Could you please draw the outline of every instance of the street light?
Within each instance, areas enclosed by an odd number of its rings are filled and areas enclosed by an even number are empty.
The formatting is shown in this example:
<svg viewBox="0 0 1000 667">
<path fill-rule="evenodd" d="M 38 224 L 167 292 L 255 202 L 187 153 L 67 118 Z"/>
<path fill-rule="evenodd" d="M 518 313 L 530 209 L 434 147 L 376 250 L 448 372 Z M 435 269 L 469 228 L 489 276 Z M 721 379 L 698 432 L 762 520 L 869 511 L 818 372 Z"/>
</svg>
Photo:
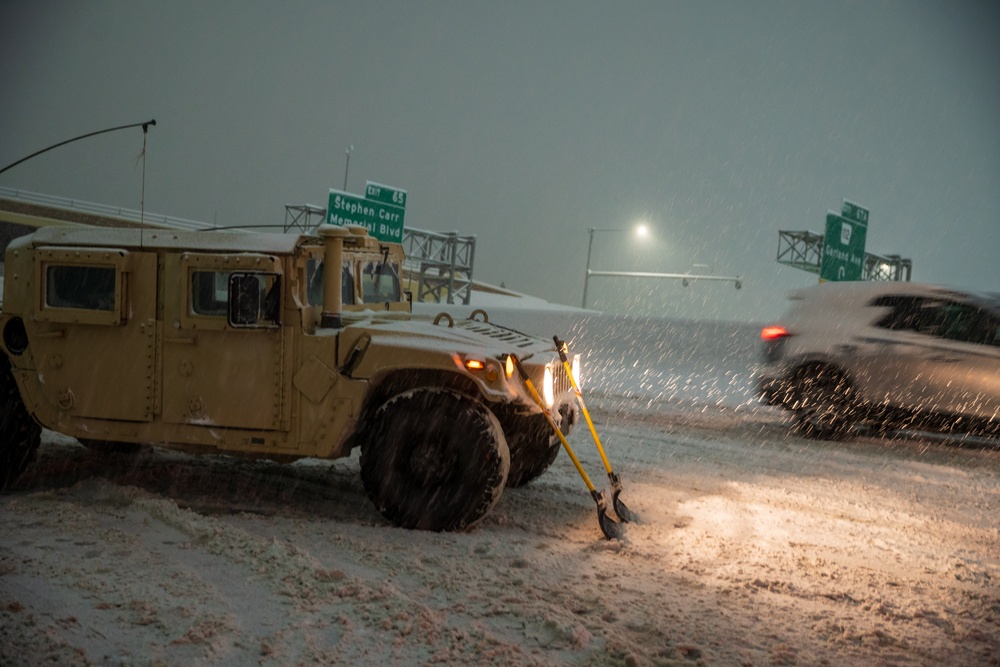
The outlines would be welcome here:
<svg viewBox="0 0 1000 667">
<path fill-rule="evenodd" d="M 345 171 L 343 191 L 345 192 L 347 191 L 348 177 L 350 154 L 354 150 L 354 146 L 352 143 L 346 151 L 346 156 Z"/>
<path fill-rule="evenodd" d="M 586 309 L 589 279 L 592 273 L 590 268 L 592 253 L 593 240 L 595 232 L 603 232 L 628 233 L 629 229 L 613 228 L 588 228 L 589 238 L 586 268 L 585 279 L 582 303 L 582 308 Z M 639 237 L 645 237 L 649 235 L 649 227 L 645 224 L 640 222 L 632 231 Z"/>
<path fill-rule="evenodd" d="M 692 281 L 698 280 L 732 282 L 738 291 L 743 287 L 743 276 L 710 275 L 690 273 L 672 273 L 621 271 L 593 271 L 590 267 L 592 252 L 593 238 L 594 232 L 617 232 L 621 233 L 629 231 L 625 229 L 600 229 L 590 228 L 586 270 L 582 306 L 586 310 L 589 280 L 590 276 L 680 280 L 684 287 L 689 286 Z M 637 236 L 644 237 L 649 235 L 649 227 L 644 224 L 639 224 L 632 229 Z M 708 269 L 707 265 L 696 264 L 693 268 Z"/>
</svg>

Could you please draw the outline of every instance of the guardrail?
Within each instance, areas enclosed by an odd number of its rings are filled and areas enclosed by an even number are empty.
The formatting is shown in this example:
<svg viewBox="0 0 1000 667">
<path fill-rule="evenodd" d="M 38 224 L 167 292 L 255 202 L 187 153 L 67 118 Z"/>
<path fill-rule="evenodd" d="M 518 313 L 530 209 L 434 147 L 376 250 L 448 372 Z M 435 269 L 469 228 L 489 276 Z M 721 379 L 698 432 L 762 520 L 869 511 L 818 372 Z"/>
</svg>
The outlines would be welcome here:
<svg viewBox="0 0 1000 667">
<path fill-rule="evenodd" d="M 55 208 L 71 210 L 96 215 L 122 219 L 147 224 L 175 228 L 193 230 L 212 229 L 212 224 L 159 214 L 83 201 L 62 197 L 32 192 L 19 189 L 0 186 L 0 198 L 6 198 Z"/>
</svg>

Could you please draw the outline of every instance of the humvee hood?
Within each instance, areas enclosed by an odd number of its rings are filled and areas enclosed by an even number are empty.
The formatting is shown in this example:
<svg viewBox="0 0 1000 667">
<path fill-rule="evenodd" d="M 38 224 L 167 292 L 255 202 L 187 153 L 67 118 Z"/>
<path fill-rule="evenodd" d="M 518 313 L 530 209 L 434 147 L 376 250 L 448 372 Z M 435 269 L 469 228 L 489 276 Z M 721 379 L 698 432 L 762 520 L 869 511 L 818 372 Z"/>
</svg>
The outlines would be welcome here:
<svg viewBox="0 0 1000 667">
<path fill-rule="evenodd" d="M 430 351 L 452 353 L 472 352 L 493 356 L 498 358 L 506 354 L 513 354 L 526 361 L 535 355 L 548 352 L 555 353 L 554 344 L 543 339 L 492 323 L 479 320 L 451 320 L 442 317 L 437 325 L 432 318 L 412 317 L 407 319 L 389 318 L 375 318 L 355 322 L 348 325 L 348 329 L 363 330 L 383 343 L 393 338 L 393 344 Z"/>
</svg>

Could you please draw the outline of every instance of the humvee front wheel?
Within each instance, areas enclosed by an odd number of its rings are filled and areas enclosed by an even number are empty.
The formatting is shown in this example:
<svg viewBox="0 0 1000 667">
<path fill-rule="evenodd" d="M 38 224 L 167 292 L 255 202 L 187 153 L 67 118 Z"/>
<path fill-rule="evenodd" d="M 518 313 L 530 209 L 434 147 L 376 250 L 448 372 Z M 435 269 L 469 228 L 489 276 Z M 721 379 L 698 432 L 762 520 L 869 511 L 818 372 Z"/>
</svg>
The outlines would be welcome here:
<svg viewBox="0 0 1000 667">
<path fill-rule="evenodd" d="M 32 419 L 26 409 L 14 380 L 9 359 L 0 354 L 0 492 L 9 489 L 27 467 L 35 458 L 40 440 L 41 427 Z"/>
<path fill-rule="evenodd" d="M 511 459 L 510 471 L 506 483 L 508 487 L 513 488 L 525 485 L 545 472 L 552 464 L 560 450 L 560 443 L 543 415 L 536 415 L 511 417 L 503 422 Z"/>
<path fill-rule="evenodd" d="M 438 388 L 418 388 L 396 395 L 378 408 L 362 435 L 360 464 L 362 479 L 367 493 L 381 513 L 396 526 L 436 531 L 451 531 L 469 528 L 485 516 L 501 497 L 510 465 L 509 451 L 500 425 L 493 413 L 482 403 L 452 391 Z"/>
</svg>

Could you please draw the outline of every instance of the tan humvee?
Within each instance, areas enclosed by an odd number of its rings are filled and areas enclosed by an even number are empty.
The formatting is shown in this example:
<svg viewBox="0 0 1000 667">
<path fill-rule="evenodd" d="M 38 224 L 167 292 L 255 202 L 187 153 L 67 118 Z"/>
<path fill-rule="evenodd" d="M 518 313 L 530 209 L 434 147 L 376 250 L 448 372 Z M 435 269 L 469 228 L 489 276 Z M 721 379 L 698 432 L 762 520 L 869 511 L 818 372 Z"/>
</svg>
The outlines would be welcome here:
<svg viewBox="0 0 1000 667">
<path fill-rule="evenodd" d="M 571 390 L 552 343 L 492 324 L 481 310 L 460 322 L 443 313 L 433 320 L 411 316 L 408 296 L 401 290 L 402 247 L 373 240 L 363 228 L 322 227 L 317 236 L 97 228 L 48 227 L 13 242 L 8 249 L 0 326 L 4 356 L 0 360 L 0 488 L 11 486 L 35 455 L 41 426 L 75 437 L 90 447 L 119 448 L 151 443 L 192 452 L 224 453 L 288 461 L 303 457 L 338 458 L 359 447 L 362 476 L 367 493 L 389 520 L 399 526 L 448 531 L 470 527 L 487 513 L 507 486 L 522 485 L 545 471 L 560 446 L 514 370 L 511 355 L 521 360 L 536 386 L 544 388 L 551 413 L 567 431 L 575 419 Z"/>
</svg>

